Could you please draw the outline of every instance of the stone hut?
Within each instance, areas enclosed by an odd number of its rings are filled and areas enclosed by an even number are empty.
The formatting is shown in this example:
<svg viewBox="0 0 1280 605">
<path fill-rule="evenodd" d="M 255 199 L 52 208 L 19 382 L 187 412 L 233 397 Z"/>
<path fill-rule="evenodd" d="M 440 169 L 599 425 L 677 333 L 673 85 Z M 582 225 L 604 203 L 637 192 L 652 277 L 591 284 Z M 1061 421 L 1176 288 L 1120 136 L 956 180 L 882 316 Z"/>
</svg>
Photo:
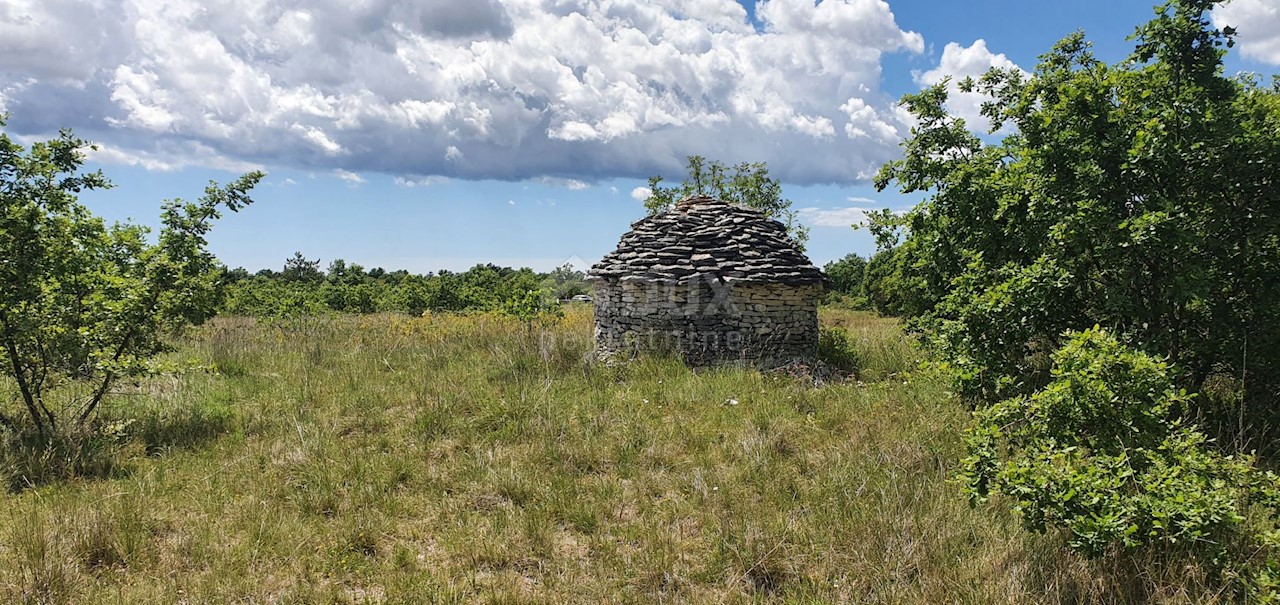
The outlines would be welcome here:
<svg viewBox="0 0 1280 605">
<path fill-rule="evenodd" d="M 816 353 L 818 337 L 817 301 L 824 288 L 825 276 L 796 248 L 783 225 L 760 212 L 707 197 L 692 197 L 679 202 L 673 209 L 632 223 L 632 230 L 623 235 L 617 248 L 587 272 L 594 285 L 596 354 L 605 359 L 642 350 L 673 352 L 695 365 L 740 362 L 764 366 L 780 365 L 798 359 L 811 359 Z"/>
</svg>

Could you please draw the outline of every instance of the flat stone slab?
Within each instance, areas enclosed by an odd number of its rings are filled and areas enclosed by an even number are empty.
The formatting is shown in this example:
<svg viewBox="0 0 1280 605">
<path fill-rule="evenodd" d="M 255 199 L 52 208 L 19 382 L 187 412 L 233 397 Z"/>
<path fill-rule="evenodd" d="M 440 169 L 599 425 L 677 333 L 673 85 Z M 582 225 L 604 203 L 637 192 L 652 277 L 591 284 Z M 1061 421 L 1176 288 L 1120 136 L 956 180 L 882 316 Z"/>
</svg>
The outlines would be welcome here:
<svg viewBox="0 0 1280 605">
<path fill-rule="evenodd" d="M 782 223 L 769 218 L 759 211 L 734 205 L 708 197 L 692 197 L 681 201 L 671 210 L 639 220 L 631 225 L 632 230 L 623 235 L 616 250 L 605 257 L 588 271 L 588 278 L 593 280 L 652 281 L 683 283 L 733 276 L 736 281 L 747 283 L 824 284 L 825 276 L 794 244 Z"/>
</svg>

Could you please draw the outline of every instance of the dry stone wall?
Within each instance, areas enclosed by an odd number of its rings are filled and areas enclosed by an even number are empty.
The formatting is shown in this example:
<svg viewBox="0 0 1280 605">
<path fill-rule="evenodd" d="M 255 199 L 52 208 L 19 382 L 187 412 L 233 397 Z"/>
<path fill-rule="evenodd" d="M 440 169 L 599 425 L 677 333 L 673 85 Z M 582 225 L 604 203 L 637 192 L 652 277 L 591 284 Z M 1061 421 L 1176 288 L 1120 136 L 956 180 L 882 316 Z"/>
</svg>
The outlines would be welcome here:
<svg viewBox="0 0 1280 605">
<path fill-rule="evenodd" d="M 640 351 L 671 352 L 696 365 L 742 362 L 757 365 L 779 365 L 798 359 L 811 359 L 816 353 L 818 336 L 817 301 L 823 287 L 819 284 L 800 284 L 733 282 L 727 283 L 714 279 L 699 280 L 677 283 L 622 278 L 598 280 L 595 295 L 597 353 L 603 358 L 629 357 Z"/>
</svg>

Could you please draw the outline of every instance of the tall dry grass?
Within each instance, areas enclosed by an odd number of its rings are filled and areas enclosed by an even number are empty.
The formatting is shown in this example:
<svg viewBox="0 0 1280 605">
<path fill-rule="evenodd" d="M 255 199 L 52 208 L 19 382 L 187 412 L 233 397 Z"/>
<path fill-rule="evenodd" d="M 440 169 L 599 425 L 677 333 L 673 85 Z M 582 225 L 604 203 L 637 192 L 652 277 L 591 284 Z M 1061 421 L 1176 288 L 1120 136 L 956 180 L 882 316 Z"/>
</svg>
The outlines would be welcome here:
<svg viewBox="0 0 1280 605">
<path fill-rule="evenodd" d="M 958 436 L 968 413 L 948 395 L 943 379 L 916 370 L 920 354 L 890 320 L 853 312 L 823 312 L 823 323 L 849 329 L 861 366 L 861 381 L 818 387 L 780 375 L 733 368 L 691 371 L 673 359 L 650 358 L 611 368 L 590 362 L 590 310 L 576 307 L 557 327 L 544 332 L 495 316 L 342 317 L 269 324 L 231 317 L 214 321 L 184 340 L 174 358 L 199 370 L 143 384 L 113 400 L 111 416 L 138 418 L 128 429 L 132 454 L 111 473 L 58 481 L 0 496 L 0 601 L 20 603 L 691 603 L 943 603 L 1212 602 L 1215 596 L 1196 578 L 1173 569 L 1144 577 L 1116 561 L 1084 562 L 1065 552 L 1056 538 L 1027 535 L 999 508 L 972 509 L 949 481 L 961 449 Z"/>
</svg>

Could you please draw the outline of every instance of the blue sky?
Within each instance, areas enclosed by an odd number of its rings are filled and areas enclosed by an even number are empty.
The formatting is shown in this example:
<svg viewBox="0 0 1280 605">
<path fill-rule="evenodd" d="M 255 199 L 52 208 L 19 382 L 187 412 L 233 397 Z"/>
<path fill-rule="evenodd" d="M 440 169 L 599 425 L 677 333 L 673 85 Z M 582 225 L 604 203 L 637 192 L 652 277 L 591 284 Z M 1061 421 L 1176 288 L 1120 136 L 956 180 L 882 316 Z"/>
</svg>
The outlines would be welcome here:
<svg viewBox="0 0 1280 605">
<path fill-rule="evenodd" d="M 220 222 L 210 240 L 213 251 L 230 266 L 279 268 L 295 250 L 314 258 L 417 271 L 463 270 L 481 261 L 546 269 L 571 260 L 583 268 L 603 255 L 644 211 L 637 190 L 651 173 L 678 180 L 684 155 L 696 153 L 728 161 L 767 161 L 812 232 L 809 254 L 817 264 L 873 248 L 868 236 L 847 226 L 865 209 L 906 207 L 919 200 L 873 190 L 866 177 L 894 155 L 908 125 L 894 108 L 897 97 L 948 75 L 971 75 L 996 65 L 1033 69 L 1036 57 L 1069 32 L 1084 28 L 1100 58 L 1114 61 L 1128 54 L 1127 35 L 1151 15 L 1150 2 L 1078 2 L 874 0 L 775 0 L 737 4 L 729 0 L 372 0 L 368 2 L 276 0 L 103 0 L 90 8 L 71 0 L 0 0 L 0 108 L 12 112 L 9 133 L 33 140 L 65 124 L 103 147 L 92 159 L 118 186 L 82 198 L 107 219 L 153 223 L 164 198 L 198 196 L 207 180 L 225 181 L 252 167 L 269 172 L 253 206 Z M 1240 28 L 1241 42 L 1228 58 L 1228 70 L 1275 74 L 1280 63 L 1280 0 L 1236 0 L 1215 16 Z M 960 98 L 952 109 L 972 117 L 978 100 Z"/>
</svg>

